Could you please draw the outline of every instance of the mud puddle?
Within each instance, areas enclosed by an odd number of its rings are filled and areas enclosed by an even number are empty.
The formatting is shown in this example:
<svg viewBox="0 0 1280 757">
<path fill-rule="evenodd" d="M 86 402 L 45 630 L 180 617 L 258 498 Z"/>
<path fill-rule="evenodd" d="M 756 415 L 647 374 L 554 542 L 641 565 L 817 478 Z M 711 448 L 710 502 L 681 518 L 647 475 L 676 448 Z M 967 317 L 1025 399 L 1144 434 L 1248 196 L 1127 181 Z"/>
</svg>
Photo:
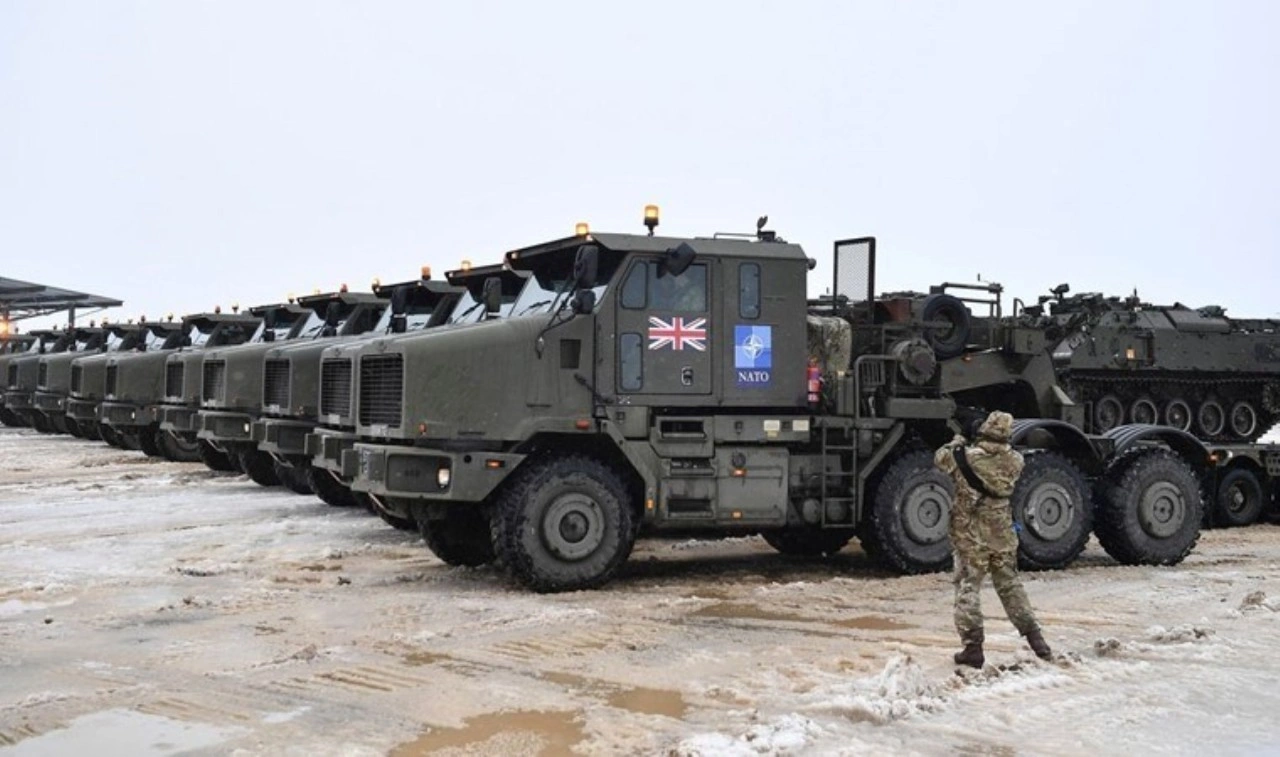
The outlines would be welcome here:
<svg viewBox="0 0 1280 757">
<path fill-rule="evenodd" d="M 536 755 L 540 757 L 568 754 L 572 747 L 584 738 L 581 711 L 513 711 L 480 715 L 466 720 L 465 725 L 459 728 L 431 728 L 417 739 L 399 746 L 390 752 L 391 757 L 415 757 L 419 755 L 503 755 Z"/>
</svg>

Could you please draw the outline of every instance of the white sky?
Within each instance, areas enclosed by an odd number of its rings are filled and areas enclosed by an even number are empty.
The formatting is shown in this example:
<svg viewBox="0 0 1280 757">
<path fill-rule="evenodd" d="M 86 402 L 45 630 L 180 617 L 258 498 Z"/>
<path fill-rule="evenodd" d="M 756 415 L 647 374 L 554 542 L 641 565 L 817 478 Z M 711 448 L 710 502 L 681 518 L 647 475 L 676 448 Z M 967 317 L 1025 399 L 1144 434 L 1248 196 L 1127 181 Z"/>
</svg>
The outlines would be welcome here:
<svg viewBox="0 0 1280 757">
<path fill-rule="evenodd" d="M 1220 1 L 1009 3 L 507 2 L 9 2 L 0 3 L 0 274 L 124 298 L 113 318 L 279 300 L 289 293 L 412 278 L 424 263 L 442 271 L 465 259 L 495 263 L 505 249 L 568 235 L 578 219 L 598 230 L 641 231 L 641 206 L 658 202 L 669 235 L 751 230 L 758 215 L 824 263 L 811 277 L 812 293 L 827 287 L 831 240 L 868 233 L 880 237 L 880 290 L 922 289 L 943 280 L 997 279 L 1014 295 L 1031 298 L 1055 284 L 1190 304 L 1222 303 L 1235 315 L 1276 316 L 1280 242 L 1280 3 Z"/>
</svg>

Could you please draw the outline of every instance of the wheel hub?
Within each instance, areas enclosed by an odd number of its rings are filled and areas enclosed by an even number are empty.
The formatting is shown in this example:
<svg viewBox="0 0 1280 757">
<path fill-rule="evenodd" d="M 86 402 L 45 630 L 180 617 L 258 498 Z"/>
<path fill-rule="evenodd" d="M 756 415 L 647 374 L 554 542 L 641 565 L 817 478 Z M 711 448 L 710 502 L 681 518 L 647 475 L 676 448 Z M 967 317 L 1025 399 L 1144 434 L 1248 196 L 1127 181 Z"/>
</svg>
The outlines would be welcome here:
<svg viewBox="0 0 1280 757">
<path fill-rule="evenodd" d="M 587 495 L 579 493 L 567 493 L 555 499 L 545 512 L 540 529 L 543 542 L 547 549 L 557 557 L 564 560 L 575 561 L 589 557 L 599 546 L 605 533 L 603 512 L 597 503 Z"/>
<path fill-rule="evenodd" d="M 932 483 L 919 485 L 909 490 L 904 498 L 902 510 L 902 521 L 905 532 L 914 541 L 921 544 L 933 544 L 939 542 L 946 537 L 949 524 L 950 497 L 944 488 Z"/>
<path fill-rule="evenodd" d="M 1238 514 L 1243 511 L 1248 503 L 1248 498 L 1242 487 L 1238 485 L 1233 485 L 1228 492 L 1228 508 L 1230 512 Z"/>
<path fill-rule="evenodd" d="M 1138 510 L 1139 524 L 1146 533 L 1156 538 L 1168 538 L 1176 533 L 1186 518 L 1186 503 L 1179 488 L 1168 481 L 1161 481 L 1153 484 L 1144 491 L 1140 500 Z"/>
<path fill-rule="evenodd" d="M 1036 487 L 1029 498 L 1024 514 L 1024 526 L 1035 536 L 1046 541 L 1054 541 L 1066 535 L 1074 519 L 1075 505 L 1067 489 L 1059 484 L 1047 482 Z"/>
</svg>

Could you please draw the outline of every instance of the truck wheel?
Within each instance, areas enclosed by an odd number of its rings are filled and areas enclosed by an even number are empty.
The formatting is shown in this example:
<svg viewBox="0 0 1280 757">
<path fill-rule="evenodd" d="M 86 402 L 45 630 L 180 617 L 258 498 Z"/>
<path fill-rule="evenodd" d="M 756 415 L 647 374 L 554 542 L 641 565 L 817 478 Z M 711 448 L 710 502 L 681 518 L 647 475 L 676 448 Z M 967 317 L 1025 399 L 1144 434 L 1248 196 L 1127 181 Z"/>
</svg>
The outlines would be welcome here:
<svg viewBox="0 0 1280 757">
<path fill-rule="evenodd" d="M 297 494 L 309 496 L 315 494 L 311 487 L 306 470 L 288 466 L 276 461 L 274 465 L 274 471 L 278 480 L 284 487 Z"/>
<path fill-rule="evenodd" d="M 198 442 L 189 441 L 181 438 L 173 433 L 157 428 L 153 433 L 163 457 L 173 462 L 190 463 L 202 461 Z"/>
<path fill-rule="evenodd" d="M 0 423 L 6 426 L 13 427 L 20 427 L 24 425 L 20 418 L 16 414 L 4 407 L 0 407 Z"/>
<path fill-rule="evenodd" d="M 59 415 L 46 416 L 46 422 L 51 429 L 53 433 L 62 434 L 68 434 L 67 419 L 64 415 L 58 414 Z"/>
<path fill-rule="evenodd" d="M 79 425 L 85 439 L 92 441 L 102 441 L 99 422 L 86 422 Z"/>
<path fill-rule="evenodd" d="M 1123 456 L 1110 467 L 1095 489 L 1095 533 L 1106 552 L 1119 562 L 1129 565 L 1172 565 L 1181 562 L 1192 550 L 1199 536 L 1202 513 L 1202 500 L 1199 482 L 1193 470 L 1177 455 L 1167 449 L 1146 449 Z"/>
<path fill-rule="evenodd" d="M 74 419 L 69 417 L 65 419 L 65 426 L 68 434 L 79 439 L 84 439 L 85 437 L 78 422 Z"/>
<path fill-rule="evenodd" d="M 1018 551 L 1019 567 L 1025 570 L 1061 569 L 1079 557 L 1089 539 L 1092 525 L 1092 505 L 1089 487 L 1084 476 L 1076 466 L 1056 452 L 1028 453 L 1025 466 L 1010 498 L 1014 520 L 1022 524 Z"/>
<path fill-rule="evenodd" d="M 419 533 L 418 523 L 410 516 L 402 516 L 390 509 L 374 495 L 365 494 L 366 500 L 366 507 L 387 524 L 400 531 Z M 399 510 L 408 513 L 412 512 L 411 506 L 402 499 L 386 497 L 386 501 L 393 501 L 400 505 Z"/>
<path fill-rule="evenodd" d="M 234 472 L 239 470 L 232 461 L 231 456 L 214 447 L 211 443 L 203 440 L 197 440 L 199 459 L 210 469 L 216 472 Z"/>
<path fill-rule="evenodd" d="M 281 481 L 276 474 L 275 463 L 274 459 L 268 454 L 256 449 L 248 449 L 238 453 L 241 469 L 253 482 L 265 487 L 272 487 L 280 485 Z"/>
<path fill-rule="evenodd" d="M 1237 468 L 1223 475 L 1217 489 L 1214 504 L 1214 522 L 1228 527 L 1252 525 L 1260 518 L 1265 503 L 1263 489 L 1258 479 L 1250 470 Z"/>
<path fill-rule="evenodd" d="M 148 457 L 155 458 L 161 457 L 162 454 L 154 434 L 147 428 L 141 428 L 136 434 L 132 435 L 132 439 L 136 440 L 137 447 Z"/>
<path fill-rule="evenodd" d="M 948 536 L 949 514 L 953 499 L 953 485 L 950 478 L 934 467 L 932 452 L 918 451 L 905 454 L 892 464 L 874 489 L 872 502 L 860 535 L 864 549 L 874 558 L 900 573 L 913 574 L 947 570 L 951 564 L 951 547 Z"/>
<path fill-rule="evenodd" d="M 32 412 L 30 415 L 32 428 L 41 433 L 53 433 L 53 428 L 49 422 L 43 414 L 38 412 Z"/>
<path fill-rule="evenodd" d="M 105 425 L 100 425 L 100 432 L 103 441 L 112 447 L 119 449 L 127 449 L 119 432 L 111 426 Z"/>
<path fill-rule="evenodd" d="M 441 560 L 449 565 L 475 567 L 493 562 L 495 558 L 490 532 L 490 523 L 479 504 L 465 505 L 449 505 L 445 518 L 430 520 L 424 518 L 417 520 L 420 532 L 429 549 Z"/>
<path fill-rule="evenodd" d="M 763 531 L 761 535 L 766 542 L 781 554 L 792 556 L 809 557 L 829 556 L 839 552 L 852 538 L 853 534 L 846 530 L 826 529 L 805 527 L 780 530 Z"/>
<path fill-rule="evenodd" d="M 615 471 L 595 459 L 574 455 L 531 462 L 518 471 L 498 495 L 491 519 L 491 537 L 495 553 L 520 582 L 536 591 L 551 592 L 595 588 L 609 581 L 629 555 L 635 541 L 632 510 L 623 481 Z"/>
<path fill-rule="evenodd" d="M 349 507 L 357 503 L 351 491 L 345 484 L 340 481 L 328 470 L 308 465 L 307 472 L 309 482 L 314 493 L 327 504 L 337 507 Z"/>
</svg>

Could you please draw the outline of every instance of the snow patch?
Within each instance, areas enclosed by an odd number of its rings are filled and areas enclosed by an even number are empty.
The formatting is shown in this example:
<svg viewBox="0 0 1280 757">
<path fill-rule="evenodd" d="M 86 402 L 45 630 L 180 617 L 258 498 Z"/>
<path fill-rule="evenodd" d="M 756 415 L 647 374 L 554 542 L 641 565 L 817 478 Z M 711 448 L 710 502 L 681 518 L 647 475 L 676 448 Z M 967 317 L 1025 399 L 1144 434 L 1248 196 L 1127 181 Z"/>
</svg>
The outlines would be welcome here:
<svg viewBox="0 0 1280 757">
<path fill-rule="evenodd" d="M 822 735 L 822 729 L 814 721 L 796 714 L 787 714 L 771 722 L 753 725 L 745 732 L 735 737 L 720 733 L 700 734 L 683 740 L 668 752 L 673 757 L 755 757 L 759 755 L 794 755 L 804 753 L 811 742 Z"/>
</svg>

